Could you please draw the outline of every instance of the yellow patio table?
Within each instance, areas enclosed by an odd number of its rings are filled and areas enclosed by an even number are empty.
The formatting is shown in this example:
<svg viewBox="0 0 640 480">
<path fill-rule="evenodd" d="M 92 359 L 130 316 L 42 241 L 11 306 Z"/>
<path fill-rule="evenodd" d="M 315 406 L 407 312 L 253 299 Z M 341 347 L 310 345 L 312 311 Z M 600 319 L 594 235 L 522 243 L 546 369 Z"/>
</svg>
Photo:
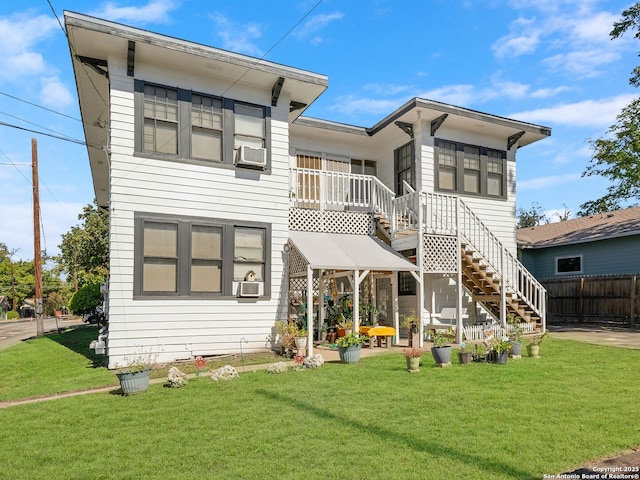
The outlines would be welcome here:
<svg viewBox="0 0 640 480">
<path fill-rule="evenodd" d="M 396 329 L 392 327 L 386 326 L 359 326 L 359 333 L 365 335 L 369 336 L 371 339 L 369 343 L 370 348 L 373 348 L 373 342 L 374 336 L 377 340 L 378 347 L 381 347 L 381 341 L 384 336 L 386 348 L 389 348 L 391 344 L 390 337 L 396 336 Z"/>
</svg>

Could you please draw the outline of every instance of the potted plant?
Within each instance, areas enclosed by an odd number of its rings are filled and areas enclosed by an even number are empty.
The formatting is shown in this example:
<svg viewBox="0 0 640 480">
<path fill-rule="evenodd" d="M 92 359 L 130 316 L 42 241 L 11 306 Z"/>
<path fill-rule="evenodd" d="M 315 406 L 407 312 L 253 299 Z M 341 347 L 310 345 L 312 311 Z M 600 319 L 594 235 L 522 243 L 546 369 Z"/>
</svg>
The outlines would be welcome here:
<svg viewBox="0 0 640 480">
<path fill-rule="evenodd" d="M 485 362 L 487 359 L 487 351 L 486 347 L 484 343 L 475 344 L 472 355 L 474 361 L 477 362 Z"/>
<path fill-rule="evenodd" d="M 154 361 L 150 353 L 145 355 L 140 355 L 131 359 L 124 356 L 124 363 L 116 366 L 115 374 L 119 380 L 123 395 L 130 395 L 146 391 L 149 385 L 150 374 Z"/>
<path fill-rule="evenodd" d="M 431 336 L 433 344 L 431 351 L 433 357 L 436 363 L 436 366 L 443 366 L 451 363 L 452 346 L 448 344 L 453 341 L 454 335 L 454 331 L 450 328 L 446 330 L 438 329 L 432 330 Z"/>
<path fill-rule="evenodd" d="M 473 355 L 472 346 L 464 342 L 463 341 L 460 345 L 459 359 L 461 364 L 467 364 L 471 362 L 473 358 Z"/>
<path fill-rule="evenodd" d="M 492 360 L 497 363 L 502 364 L 506 364 L 509 353 L 512 347 L 507 337 L 505 337 L 498 339 L 493 339 L 492 344 Z"/>
<path fill-rule="evenodd" d="M 508 337 L 511 344 L 511 357 L 520 357 L 523 346 L 522 337 L 523 332 L 521 327 L 514 327 L 509 333 Z"/>
<path fill-rule="evenodd" d="M 336 339 L 336 344 L 338 348 L 339 355 L 341 363 L 355 363 L 359 362 L 362 345 L 365 341 L 367 337 L 352 333 Z"/>
<path fill-rule="evenodd" d="M 409 314 L 405 315 L 402 315 L 402 320 L 400 323 L 400 327 L 403 329 L 407 329 L 408 339 L 408 343 L 410 347 L 413 345 L 414 341 L 419 341 L 418 337 L 420 325 L 419 326 L 420 319 L 416 313 L 415 309 L 411 309 Z M 403 333 L 401 330 L 401 335 Z"/>
<path fill-rule="evenodd" d="M 307 347 L 307 332 L 305 329 L 301 328 L 296 330 L 294 340 L 296 348 L 300 350 L 301 349 L 306 349 Z"/>
<path fill-rule="evenodd" d="M 417 347 L 412 347 L 403 349 L 403 354 L 406 359 L 407 367 L 409 373 L 418 372 L 424 349 Z"/>
<path fill-rule="evenodd" d="M 536 335 L 528 338 L 527 343 L 527 350 L 529 356 L 535 358 L 539 358 L 540 354 L 540 346 L 543 341 L 546 337 L 547 333 L 540 335 Z"/>
</svg>

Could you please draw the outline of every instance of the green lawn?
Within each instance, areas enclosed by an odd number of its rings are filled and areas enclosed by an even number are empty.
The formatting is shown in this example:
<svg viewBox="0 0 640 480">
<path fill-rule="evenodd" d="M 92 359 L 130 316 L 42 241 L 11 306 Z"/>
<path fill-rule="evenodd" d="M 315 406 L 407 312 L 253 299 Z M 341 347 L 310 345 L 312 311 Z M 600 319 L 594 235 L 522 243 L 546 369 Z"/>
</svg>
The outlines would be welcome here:
<svg viewBox="0 0 640 480">
<path fill-rule="evenodd" d="M 238 380 L 218 384 L 205 377 L 194 379 L 183 389 L 170 389 L 154 384 L 147 393 L 125 398 L 108 392 L 0 409 L 0 479 L 42 478 L 53 479 L 203 479 L 296 479 L 300 478 L 323 479 L 541 479 L 543 475 L 568 471 L 591 459 L 613 454 L 640 444 L 640 426 L 637 421 L 637 384 L 640 372 L 640 352 L 550 339 L 543 344 L 541 359 L 524 358 L 504 365 L 476 364 L 437 369 L 426 354 L 420 373 L 407 374 L 403 356 L 397 353 L 366 358 L 356 365 L 326 364 L 323 368 L 270 376 L 263 371 L 242 374 Z M 65 377 L 91 369 L 95 375 L 102 371 L 55 350 L 46 369 L 33 374 L 51 383 L 68 381 Z M 17 376 L 23 362 L 51 340 L 32 341 L 31 349 L 17 356 L 13 368 L 5 369 L 5 352 L 0 352 L 2 394 L 6 396 L 7 376 Z"/>
</svg>

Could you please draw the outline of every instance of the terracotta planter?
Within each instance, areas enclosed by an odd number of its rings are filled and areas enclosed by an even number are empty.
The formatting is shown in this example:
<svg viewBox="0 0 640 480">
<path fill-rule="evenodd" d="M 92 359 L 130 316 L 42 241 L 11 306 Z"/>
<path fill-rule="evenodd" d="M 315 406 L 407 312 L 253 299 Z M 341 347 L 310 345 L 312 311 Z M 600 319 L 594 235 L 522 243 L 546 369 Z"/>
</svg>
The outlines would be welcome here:
<svg viewBox="0 0 640 480">
<path fill-rule="evenodd" d="M 459 353 L 460 363 L 463 364 L 467 364 L 471 362 L 472 361 L 473 353 L 471 352 L 461 352 Z"/>
</svg>

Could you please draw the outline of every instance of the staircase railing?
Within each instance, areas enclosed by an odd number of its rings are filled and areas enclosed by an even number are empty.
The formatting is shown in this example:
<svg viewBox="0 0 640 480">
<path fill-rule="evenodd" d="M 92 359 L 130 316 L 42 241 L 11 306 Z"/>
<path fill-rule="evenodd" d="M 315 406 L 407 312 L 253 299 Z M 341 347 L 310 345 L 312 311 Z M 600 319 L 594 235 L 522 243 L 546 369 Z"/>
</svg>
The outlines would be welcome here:
<svg viewBox="0 0 640 480">
<path fill-rule="evenodd" d="M 391 225 L 391 239 L 406 231 L 418 231 L 421 221 L 424 233 L 447 235 L 460 235 L 504 281 L 509 291 L 527 300 L 531 309 L 543 319 L 546 313 L 546 290 L 486 226 L 481 220 L 459 197 L 434 193 L 414 192 L 398 197 L 374 176 L 326 171 L 295 167 L 290 169 L 290 206 L 306 208 L 335 209 L 351 208 L 367 210 L 385 216 Z"/>
<path fill-rule="evenodd" d="M 465 244 L 470 245 L 505 283 L 509 292 L 516 294 L 527 301 L 531 309 L 543 319 L 546 314 L 546 290 L 518 260 L 486 226 L 467 204 L 458 197 L 449 195 L 422 193 L 420 202 L 425 233 L 445 235 L 460 235 Z"/>
</svg>

